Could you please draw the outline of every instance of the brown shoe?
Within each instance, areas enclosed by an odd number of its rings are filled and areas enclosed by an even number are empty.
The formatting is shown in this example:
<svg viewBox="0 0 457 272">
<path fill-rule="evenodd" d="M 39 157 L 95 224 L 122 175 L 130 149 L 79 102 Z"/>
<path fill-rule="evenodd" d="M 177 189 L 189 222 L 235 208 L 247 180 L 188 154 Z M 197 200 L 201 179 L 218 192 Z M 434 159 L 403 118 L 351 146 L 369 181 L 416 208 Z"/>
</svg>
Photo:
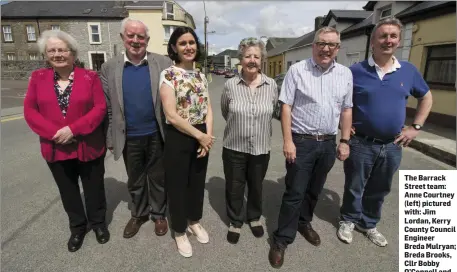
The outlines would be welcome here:
<svg viewBox="0 0 457 272">
<path fill-rule="evenodd" d="M 269 256 L 268 256 L 270 264 L 273 268 L 280 268 L 283 264 L 284 260 L 284 256 L 285 248 L 277 244 L 272 244 L 271 248 L 270 246 Z"/>
<path fill-rule="evenodd" d="M 298 230 L 305 239 L 310 243 L 315 246 L 319 246 L 321 242 L 320 238 L 318 234 L 312 227 L 310 223 L 307 223 L 303 224 L 299 224 Z"/>
<path fill-rule="evenodd" d="M 124 230 L 123 238 L 131 238 L 136 235 L 140 228 L 142 224 L 143 224 L 149 220 L 148 216 L 143 216 L 145 217 L 136 218 L 132 217 L 127 224 Z"/>
<path fill-rule="evenodd" d="M 168 230 L 168 224 L 166 219 L 158 219 L 156 220 L 155 221 L 155 232 L 157 236 L 162 236 L 166 234 Z"/>
</svg>

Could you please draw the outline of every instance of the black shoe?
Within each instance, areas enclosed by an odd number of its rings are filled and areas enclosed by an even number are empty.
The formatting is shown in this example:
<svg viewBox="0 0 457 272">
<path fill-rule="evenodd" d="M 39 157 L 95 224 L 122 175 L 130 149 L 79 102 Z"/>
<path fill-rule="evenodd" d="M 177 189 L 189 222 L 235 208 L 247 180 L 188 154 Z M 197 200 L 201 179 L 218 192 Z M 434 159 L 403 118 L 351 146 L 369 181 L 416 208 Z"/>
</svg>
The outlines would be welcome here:
<svg viewBox="0 0 457 272">
<path fill-rule="evenodd" d="M 239 240 L 240 234 L 240 233 L 229 231 L 228 230 L 227 237 L 227 241 L 232 244 L 237 244 Z"/>
<path fill-rule="evenodd" d="M 104 228 L 98 228 L 94 229 L 94 230 L 98 243 L 103 244 L 107 243 L 108 242 L 110 238 L 110 234 L 107 228 L 106 227 Z"/>
<path fill-rule="evenodd" d="M 73 234 L 71 235 L 67 245 L 68 245 L 68 250 L 71 252 L 75 252 L 80 249 L 83 243 L 86 234 L 85 232 L 83 233 Z"/>
<path fill-rule="evenodd" d="M 256 238 L 259 238 L 263 236 L 264 234 L 264 230 L 263 226 L 259 225 L 261 226 L 250 226 L 251 231 Z"/>
</svg>

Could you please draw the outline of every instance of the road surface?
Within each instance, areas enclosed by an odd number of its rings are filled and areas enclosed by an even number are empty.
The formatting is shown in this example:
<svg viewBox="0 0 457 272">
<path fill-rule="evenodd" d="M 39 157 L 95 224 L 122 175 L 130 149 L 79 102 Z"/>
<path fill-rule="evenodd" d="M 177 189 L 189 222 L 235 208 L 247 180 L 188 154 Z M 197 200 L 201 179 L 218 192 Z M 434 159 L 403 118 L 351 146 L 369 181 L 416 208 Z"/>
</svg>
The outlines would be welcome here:
<svg viewBox="0 0 457 272">
<path fill-rule="evenodd" d="M 279 122 L 275 120 L 271 160 L 264 185 L 263 210 L 262 222 L 266 225 L 267 235 L 259 239 L 253 237 L 247 224 L 243 227 L 239 243 L 233 246 L 225 240 L 227 230 L 224 199 L 224 179 L 221 156 L 223 131 L 225 124 L 220 113 L 219 101 L 225 79 L 221 76 L 212 76 L 211 93 L 215 115 L 215 135 L 217 139 L 210 158 L 205 195 L 203 225 L 210 233 L 210 244 L 200 245 L 194 237 L 190 238 L 193 248 L 193 257 L 188 259 L 180 256 L 170 233 L 159 238 L 153 232 L 153 223 L 146 223 L 134 238 L 126 239 L 122 237 L 124 227 L 130 217 L 125 168 L 122 161 L 115 162 L 111 156 L 107 156 L 105 182 L 108 205 L 108 218 L 111 240 L 104 245 L 97 244 L 93 231 L 88 234 L 81 249 L 75 253 L 68 253 L 66 244 L 69 237 L 68 220 L 63 208 L 58 191 L 50 172 L 40 154 L 38 137 L 31 132 L 23 119 L 12 119 L 2 122 L 1 137 L 2 141 L 1 186 L 2 271 L 44 271 L 95 271 L 171 271 L 277 271 L 270 267 L 267 256 L 269 251 L 268 236 L 275 230 L 284 187 L 285 166 L 282 151 L 282 140 Z M 378 248 L 359 233 L 355 233 L 353 243 L 349 245 L 341 243 L 335 235 L 344 182 L 342 163 L 337 161 L 331 172 L 316 209 L 313 225 L 322 238 L 322 245 L 316 248 L 310 244 L 298 233 L 294 244 L 288 246 L 282 271 L 294 272 L 311 271 L 321 272 L 338 271 L 368 271 L 387 272 L 398 271 L 398 172 L 394 180 L 392 192 L 386 199 L 383 211 L 383 219 L 377 228 L 388 238 L 389 244 L 386 248 Z M 453 169 L 448 166 L 411 149 L 407 148 L 403 153 L 401 169 Z"/>
</svg>

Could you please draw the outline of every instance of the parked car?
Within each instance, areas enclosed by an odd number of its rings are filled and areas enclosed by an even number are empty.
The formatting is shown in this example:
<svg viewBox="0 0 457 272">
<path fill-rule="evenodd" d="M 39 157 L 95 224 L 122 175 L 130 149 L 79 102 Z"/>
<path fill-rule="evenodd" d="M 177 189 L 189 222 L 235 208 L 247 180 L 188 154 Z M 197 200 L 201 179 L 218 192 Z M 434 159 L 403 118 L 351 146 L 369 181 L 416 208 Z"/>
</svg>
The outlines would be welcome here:
<svg viewBox="0 0 457 272">
<path fill-rule="evenodd" d="M 274 79 L 277 85 L 278 97 L 278 99 L 281 91 L 281 87 L 284 80 L 285 74 L 286 73 L 282 73 L 282 74 L 277 75 Z M 281 102 L 280 104 L 279 100 L 275 106 L 273 116 L 275 119 L 280 120 L 281 112 Z"/>
<path fill-rule="evenodd" d="M 235 76 L 235 73 L 231 71 L 226 71 L 225 74 L 225 78 L 231 78 Z"/>
</svg>

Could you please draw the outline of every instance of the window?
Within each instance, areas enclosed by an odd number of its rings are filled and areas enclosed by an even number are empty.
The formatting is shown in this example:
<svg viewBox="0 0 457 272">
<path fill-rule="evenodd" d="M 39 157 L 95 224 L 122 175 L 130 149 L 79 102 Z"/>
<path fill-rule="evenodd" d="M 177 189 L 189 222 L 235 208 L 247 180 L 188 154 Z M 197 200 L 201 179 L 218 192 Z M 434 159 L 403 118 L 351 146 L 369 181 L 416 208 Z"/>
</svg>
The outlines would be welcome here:
<svg viewBox="0 0 457 272">
<path fill-rule="evenodd" d="M 269 73 L 271 77 L 272 75 L 272 67 L 270 62 L 269 67 Z"/>
<path fill-rule="evenodd" d="M 176 26 L 164 25 L 165 37 L 165 41 L 168 41 L 170 37 L 174 30 L 175 30 Z"/>
<path fill-rule="evenodd" d="M 292 64 L 292 61 L 288 61 L 287 64 L 287 69 L 288 71 L 291 66 Z"/>
<path fill-rule="evenodd" d="M 12 61 L 15 60 L 15 53 L 6 53 L 7 59 L 8 61 Z"/>
<path fill-rule="evenodd" d="M 51 25 L 51 30 L 60 30 L 60 26 L 58 25 Z"/>
<path fill-rule="evenodd" d="M 384 19 L 390 17 L 391 17 L 391 11 L 392 11 L 391 7 L 387 8 L 386 8 L 380 11 L 380 19 Z"/>
<path fill-rule="evenodd" d="M 359 58 L 359 53 L 348 53 L 347 56 L 347 61 L 348 61 L 347 65 L 348 67 L 359 62 L 360 61 Z"/>
<path fill-rule="evenodd" d="M 425 73 L 424 77 L 427 83 L 431 85 L 435 85 L 437 87 L 450 87 L 454 88 L 456 79 L 456 44 L 450 44 L 448 45 L 432 46 L 428 47 L 428 50 L 425 68 Z"/>
<path fill-rule="evenodd" d="M 29 59 L 32 60 L 39 60 L 38 55 L 37 53 L 29 53 Z"/>
<path fill-rule="evenodd" d="M 296 60 L 296 63 L 300 62 L 300 60 Z"/>
<path fill-rule="evenodd" d="M 173 3 L 166 2 L 166 19 L 169 20 L 174 20 L 174 8 Z"/>
<path fill-rule="evenodd" d="M 273 76 L 272 74 L 273 77 L 276 76 L 276 62 L 273 62 Z"/>
<path fill-rule="evenodd" d="M 279 65 L 278 73 L 281 74 L 282 72 L 282 64 L 280 60 Z"/>
<path fill-rule="evenodd" d="M 29 41 L 36 41 L 35 27 L 32 25 L 26 25 L 27 39 Z"/>
<path fill-rule="evenodd" d="M 13 42 L 12 31 L 11 26 L 6 25 L 2 27 L 3 33 L 3 37 L 5 42 Z"/>
<path fill-rule="evenodd" d="M 90 43 L 93 44 L 101 44 L 102 42 L 101 38 L 100 23 L 88 23 L 89 39 Z"/>
</svg>

